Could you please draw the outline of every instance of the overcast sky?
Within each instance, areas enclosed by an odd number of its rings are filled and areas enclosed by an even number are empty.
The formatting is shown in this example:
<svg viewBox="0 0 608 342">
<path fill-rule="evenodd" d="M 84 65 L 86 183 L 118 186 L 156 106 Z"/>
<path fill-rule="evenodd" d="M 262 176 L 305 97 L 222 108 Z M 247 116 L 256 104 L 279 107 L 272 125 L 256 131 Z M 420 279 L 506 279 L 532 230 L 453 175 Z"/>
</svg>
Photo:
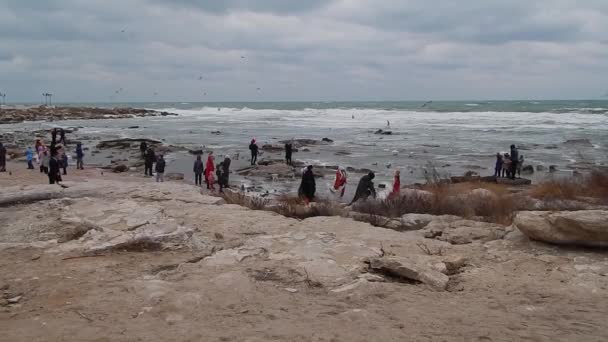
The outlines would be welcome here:
<svg viewBox="0 0 608 342">
<path fill-rule="evenodd" d="M 102 0 L 1 0 L 0 5 L 0 92 L 7 93 L 7 101 L 40 101 L 42 92 L 53 92 L 55 101 L 170 101 L 359 100 L 560 99 L 599 98 L 608 92 L 608 0 L 302 0 Z"/>
</svg>

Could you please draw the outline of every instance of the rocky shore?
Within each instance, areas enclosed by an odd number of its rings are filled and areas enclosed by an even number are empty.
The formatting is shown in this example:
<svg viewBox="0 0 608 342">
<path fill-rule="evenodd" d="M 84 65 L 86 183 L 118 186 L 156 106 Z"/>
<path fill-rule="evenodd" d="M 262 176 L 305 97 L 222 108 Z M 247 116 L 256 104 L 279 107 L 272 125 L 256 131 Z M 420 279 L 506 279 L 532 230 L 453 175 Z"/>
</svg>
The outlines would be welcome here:
<svg viewBox="0 0 608 342">
<path fill-rule="evenodd" d="M 115 119 L 154 116 L 177 116 L 177 114 L 152 110 L 135 108 L 104 108 L 82 107 L 66 107 L 44 106 L 20 108 L 0 108 L 0 124 L 20 123 L 26 121 L 52 121 L 82 119 Z"/>
</svg>

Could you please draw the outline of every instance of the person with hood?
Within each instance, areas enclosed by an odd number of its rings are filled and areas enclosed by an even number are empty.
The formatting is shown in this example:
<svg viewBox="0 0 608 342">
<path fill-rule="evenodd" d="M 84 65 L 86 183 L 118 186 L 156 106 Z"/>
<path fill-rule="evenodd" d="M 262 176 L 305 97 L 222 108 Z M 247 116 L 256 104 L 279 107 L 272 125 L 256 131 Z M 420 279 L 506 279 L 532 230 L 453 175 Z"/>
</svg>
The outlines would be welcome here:
<svg viewBox="0 0 608 342">
<path fill-rule="evenodd" d="M 293 147 L 293 143 L 290 141 L 285 144 L 285 152 L 286 164 L 288 165 L 292 165 L 292 159 Z"/>
<path fill-rule="evenodd" d="M 226 155 L 223 162 L 222 179 L 223 187 L 225 188 L 229 188 L 229 178 L 230 170 L 231 160 L 229 155 Z"/>
<path fill-rule="evenodd" d="M 42 155 L 40 168 L 40 172 L 48 175 L 49 171 L 50 163 L 50 158 L 49 151 L 46 150 L 42 152 Z"/>
<path fill-rule="evenodd" d="M 394 176 L 394 178 L 392 190 L 390 194 L 389 193 L 389 198 L 394 199 L 399 197 L 400 193 L 400 171 L 398 170 L 396 170 Z"/>
<path fill-rule="evenodd" d="M 60 165 L 59 161 L 57 159 L 57 151 L 55 151 L 55 153 L 50 156 L 49 163 L 49 168 L 48 172 L 49 184 L 53 184 L 58 183 L 62 180 L 61 178 Z"/>
<path fill-rule="evenodd" d="M 503 164 L 503 156 L 499 153 L 497 153 L 496 156 L 495 168 L 495 172 L 494 176 L 498 178 L 499 177 L 501 177 L 501 175 Z"/>
<path fill-rule="evenodd" d="M 303 198 L 305 203 L 307 205 L 314 200 L 316 189 L 316 184 L 313 172 L 313 166 L 309 165 L 303 173 L 301 183 L 299 189 L 299 196 Z"/>
<path fill-rule="evenodd" d="M 140 145 L 140 150 L 142 158 L 145 158 L 146 152 L 148 148 L 147 143 L 144 141 L 142 141 Z"/>
<path fill-rule="evenodd" d="M 206 164 L 205 171 L 205 179 L 207 183 L 209 189 L 214 191 L 215 189 L 214 184 L 215 180 L 214 178 L 215 170 L 215 166 L 214 162 L 215 158 L 213 154 L 213 152 L 209 152 L 209 153 Z"/>
<path fill-rule="evenodd" d="M 26 152 L 26 160 L 28 165 L 28 169 L 34 169 L 33 162 L 34 154 L 31 148 L 31 147 L 28 146 Z"/>
<path fill-rule="evenodd" d="M 258 151 L 259 153 L 259 148 L 256 142 L 256 141 L 255 137 L 251 142 L 249 146 L 249 148 L 251 152 L 251 164 L 252 166 L 256 165 L 257 161 Z"/>
<path fill-rule="evenodd" d="M 345 192 L 345 188 L 347 181 L 347 174 L 345 170 L 342 166 L 339 166 L 336 172 L 335 181 L 333 186 L 330 190 L 335 193 L 341 198 L 343 198 Z"/>
<path fill-rule="evenodd" d="M 518 150 L 515 145 L 512 144 L 510 147 L 511 154 L 511 170 L 510 168 L 511 174 L 511 179 L 515 179 L 515 176 L 517 169 L 519 161 L 519 154 Z"/>
<path fill-rule="evenodd" d="M 202 175 L 204 171 L 204 163 L 202 162 L 201 155 L 198 155 L 196 161 L 194 162 L 193 171 L 195 175 L 195 185 L 203 186 L 202 185 Z"/>
<path fill-rule="evenodd" d="M 369 172 L 369 173 L 361 178 L 357 187 L 355 195 L 350 205 L 351 205 L 360 200 L 366 200 L 370 195 L 376 198 L 376 192 L 374 186 L 373 179 L 375 178 L 375 174 L 373 172 Z"/>
<path fill-rule="evenodd" d="M 145 169 L 145 175 L 151 177 L 153 174 L 153 165 L 155 161 L 156 157 L 154 151 L 150 146 L 146 151 L 144 158 L 145 164 L 144 163 Z"/>
<path fill-rule="evenodd" d="M 0 172 L 5 172 L 6 170 L 6 155 L 7 151 L 6 149 L 0 141 Z"/>
<path fill-rule="evenodd" d="M 77 144 L 76 150 L 77 168 L 78 169 L 82 170 L 84 169 L 83 164 L 84 153 L 83 152 L 82 145 L 79 141 Z"/>
<path fill-rule="evenodd" d="M 52 139 L 51 141 L 51 145 L 54 146 L 57 142 L 57 128 L 53 128 L 51 132 Z"/>
<path fill-rule="evenodd" d="M 156 182 L 164 182 L 164 178 L 165 166 L 166 164 L 164 158 L 162 154 L 159 154 L 158 159 L 156 162 L 155 170 L 156 172 Z"/>
</svg>

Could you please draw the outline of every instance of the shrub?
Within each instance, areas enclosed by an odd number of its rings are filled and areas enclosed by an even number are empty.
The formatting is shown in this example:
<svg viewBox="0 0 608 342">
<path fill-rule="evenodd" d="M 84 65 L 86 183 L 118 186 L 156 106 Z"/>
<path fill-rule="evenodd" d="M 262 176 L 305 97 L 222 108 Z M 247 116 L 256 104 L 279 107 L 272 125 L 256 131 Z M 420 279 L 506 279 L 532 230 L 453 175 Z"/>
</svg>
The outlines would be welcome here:
<svg viewBox="0 0 608 342">
<path fill-rule="evenodd" d="M 568 200 L 576 200 L 585 197 L 591 197 L 599 199 L 603 201 L 608 201 L 608 171 L 599 169 L 595 169 L 589 174 L 584 176 L 556 179 L 551 179 L 540 183 L 531 190 L 530 195 L 535 198 L 550 202 L 554 202 Z"/>
</svg>

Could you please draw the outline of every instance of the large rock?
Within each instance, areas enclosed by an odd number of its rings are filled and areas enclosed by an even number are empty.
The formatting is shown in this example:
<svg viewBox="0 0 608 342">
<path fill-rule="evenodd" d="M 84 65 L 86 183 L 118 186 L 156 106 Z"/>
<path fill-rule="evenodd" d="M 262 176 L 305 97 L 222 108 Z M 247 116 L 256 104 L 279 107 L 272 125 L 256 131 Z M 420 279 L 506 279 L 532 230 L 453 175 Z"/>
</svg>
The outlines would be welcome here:
<svg viewBox="0 0 608 342">
<path fill-rule="evenodd" d="M 557 212 L 535 211 L 527 211 L 519 212 L 514 221 L 514 225 L 529 238 L 550 243 L 598 247 L 608 247 L 608 210 L 583 210 L 579 211 Z"/>
<path fill-rule="evenodd" d="M 425 283 L 438 290 L 446 290 L 449 278 L 446 274 L 442 273 L 446 268 L 445 264 L 440 262 L 434 263 L 430 260 L 424 260 L 418 257 L 381 257 L 370 259 L 370 265 L 371 269 L 389 275 Z"/>
</svg>

